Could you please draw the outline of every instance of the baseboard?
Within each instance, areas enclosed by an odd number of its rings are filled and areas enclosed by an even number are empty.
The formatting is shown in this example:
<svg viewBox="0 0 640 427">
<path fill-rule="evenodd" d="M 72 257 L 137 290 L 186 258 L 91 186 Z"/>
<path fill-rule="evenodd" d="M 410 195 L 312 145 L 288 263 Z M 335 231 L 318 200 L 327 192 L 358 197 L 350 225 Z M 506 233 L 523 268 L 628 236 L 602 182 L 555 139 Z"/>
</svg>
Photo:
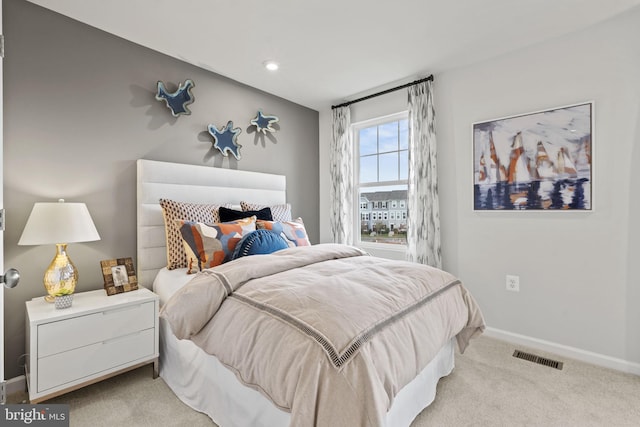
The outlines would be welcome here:
<svg viewBox="0 0 640 427">
<path fill-rule="evenodd" d="M 20 376 L 9 379 L 6 382 L 6 390 L 8 396 L 14 393 L 21 392 L 26 392 L 26 379 L 24 375 L 20 375 Z"/>
<path fill-rule="evenodd" d="M 599 366 L 627 373 L 635 374 L 640 376 L 640 364 L 596 353 L 539 339 L 505 331 L 491 327 L 487 327 L 484 333 L 489 337 L 547 352 Z"/>
</svg>

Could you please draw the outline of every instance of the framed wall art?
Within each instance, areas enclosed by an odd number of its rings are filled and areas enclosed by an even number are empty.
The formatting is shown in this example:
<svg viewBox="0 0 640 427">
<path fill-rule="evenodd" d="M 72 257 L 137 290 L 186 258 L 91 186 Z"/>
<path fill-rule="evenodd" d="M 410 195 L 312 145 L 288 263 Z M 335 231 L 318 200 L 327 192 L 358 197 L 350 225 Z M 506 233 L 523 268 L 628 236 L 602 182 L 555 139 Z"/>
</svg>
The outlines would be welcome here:
<svg viewBox="0 0 640 427">
<path fill-rule="evenodd" d="M 593 101 L 481 122 L 473 123 L 473 211 L 593 211 Z"/>
<path fill-rule="evenodd" d="M 107 295 L 113 295 L 138 289 L 137 279 L 132 258 L 117 258 L 119 259 L 104 260 L 100 261 L 102 272 L 104 279 L 104 285 Z"/>
</svg>

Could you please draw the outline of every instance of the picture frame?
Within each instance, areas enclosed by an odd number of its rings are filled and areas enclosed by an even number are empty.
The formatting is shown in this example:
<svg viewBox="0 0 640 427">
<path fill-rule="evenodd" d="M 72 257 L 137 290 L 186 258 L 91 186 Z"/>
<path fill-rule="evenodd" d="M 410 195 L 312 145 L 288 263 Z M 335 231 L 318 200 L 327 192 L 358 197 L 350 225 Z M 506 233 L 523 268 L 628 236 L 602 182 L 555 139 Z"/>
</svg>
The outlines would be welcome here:
<svg viewBox="0 0 640 427">
<path fill-rule="evenodd" d="M 473 123 L 473 212 L 489 211 L 526 211 L 593 212 L 593 165 L 594 101 L 580 103 L 496 119 Z"/>
<path fill-rule="evenodd" d="M 106 293 L 110 296 L 139 289 L 138 288 L 137 278 L 132 258 L 120 258 L 100 261 L 101 268 L 104 279 L 104 285 Z"/>
</svg>

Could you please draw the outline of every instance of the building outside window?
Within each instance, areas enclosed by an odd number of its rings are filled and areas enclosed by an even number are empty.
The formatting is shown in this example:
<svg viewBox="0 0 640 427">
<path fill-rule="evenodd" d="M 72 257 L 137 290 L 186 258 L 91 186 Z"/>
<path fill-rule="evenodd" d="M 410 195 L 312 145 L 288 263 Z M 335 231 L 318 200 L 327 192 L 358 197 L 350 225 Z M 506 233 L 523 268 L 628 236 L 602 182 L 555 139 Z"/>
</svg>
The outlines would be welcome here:
<svg viewBox="0 0 640 427">
<path fill-rule="evenodd" d="M 408 163 L 408 122 L 406 112 L 357 124 L 352 127 L 357 160 L 355 180 L 359 199 L 359 213 L 360 223 L 354 225 L 359 231 L 356 235 L 359 239 L 357 243 L 406 245 L 407 221 L 406 201 L 407 195 Z"/>
</svg>

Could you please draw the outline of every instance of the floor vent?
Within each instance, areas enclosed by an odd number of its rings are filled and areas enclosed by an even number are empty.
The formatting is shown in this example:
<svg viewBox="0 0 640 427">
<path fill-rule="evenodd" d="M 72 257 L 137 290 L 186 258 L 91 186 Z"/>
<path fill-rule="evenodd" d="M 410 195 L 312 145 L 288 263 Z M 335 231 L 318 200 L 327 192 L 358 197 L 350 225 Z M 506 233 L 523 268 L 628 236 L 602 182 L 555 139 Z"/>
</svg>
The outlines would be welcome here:
<svg viewBox="0 0 640 427">
<path fill-rule="evenodd" d="M 557 361 L 539 356 L 529 353 L 518 350 L 515 350 L 513 356 L 517 358 L 529 361 L 542 365 L 557 369 L 562 370 L 563 364 L 562 362 Z"/>
</svg>

